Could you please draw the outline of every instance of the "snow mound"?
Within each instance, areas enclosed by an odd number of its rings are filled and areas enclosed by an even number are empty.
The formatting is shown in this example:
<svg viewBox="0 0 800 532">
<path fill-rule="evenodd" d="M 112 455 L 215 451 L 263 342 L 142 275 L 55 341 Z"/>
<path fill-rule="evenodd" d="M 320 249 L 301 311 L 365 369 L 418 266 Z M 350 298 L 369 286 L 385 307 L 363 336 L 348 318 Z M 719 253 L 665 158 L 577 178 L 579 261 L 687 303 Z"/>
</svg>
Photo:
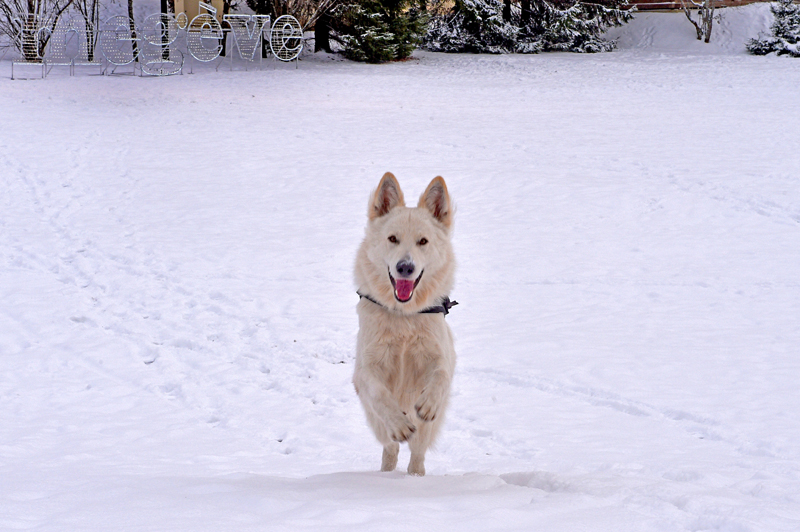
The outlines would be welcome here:
<svg viewBox="0 0 800 532">
<path fill-rule="evenodd" d="M 710 43 L 705 43 L 697 39 L 695 29 L 682 11 L 666 12 L 658 12 L 646 11 L 637 13 L 633 21 L 624 26 L 610 29 L 606 34 L 607 38 L 617 40 L 618 51 L 643 51 L 700 55 L 737 54 L 746 54 L 745 44 L 748 40 L 768 31 L 773 18 L 767 2 L 743 6 L 717 9 Z"/>
</svg>

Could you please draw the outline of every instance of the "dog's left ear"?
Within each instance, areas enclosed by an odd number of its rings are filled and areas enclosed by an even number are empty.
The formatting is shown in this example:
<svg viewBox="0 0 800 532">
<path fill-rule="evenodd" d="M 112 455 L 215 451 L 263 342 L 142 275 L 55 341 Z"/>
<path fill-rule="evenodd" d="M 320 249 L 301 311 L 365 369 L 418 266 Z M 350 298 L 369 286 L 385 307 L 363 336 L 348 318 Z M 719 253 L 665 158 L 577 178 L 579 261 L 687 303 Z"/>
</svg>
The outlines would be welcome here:
<svg viewBox="0 0 800 532">
<path fill-rule="evenodd" d="M 426 190 L 421 196 L 418 205 L 418 207 L 427 209 L 432 215 L 436 219 L 449 229 L 452 225 L 453 215 L 452 203 L 444 180 L 441 176 L 438 176 L 431 181 Z"/>
</svg>

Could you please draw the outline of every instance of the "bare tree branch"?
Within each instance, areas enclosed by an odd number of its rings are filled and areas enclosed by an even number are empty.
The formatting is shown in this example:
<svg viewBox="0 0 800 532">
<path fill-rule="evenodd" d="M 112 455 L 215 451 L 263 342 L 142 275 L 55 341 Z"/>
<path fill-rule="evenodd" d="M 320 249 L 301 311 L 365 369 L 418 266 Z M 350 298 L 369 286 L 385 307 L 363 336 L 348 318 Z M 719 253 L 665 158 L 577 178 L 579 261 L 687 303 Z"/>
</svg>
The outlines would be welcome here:
<svg viewBox="0 0 800 532">
<path fill-rule="evenodd" d="M 681 0 L 681 4 L 684 12 L 687 18 L 694 26 L 696 30 L 698 40 L 702 40 L 706 43 L 709 43 L 713 25 L 713 17 L 715 9 L 713 4 L 713 0 L 705 0 L 698 2 L 691 0 L 687 4 L 687 0 Z M 697 21 L 692 16 L 689 3 L 697 8 Z"/>
</svg>

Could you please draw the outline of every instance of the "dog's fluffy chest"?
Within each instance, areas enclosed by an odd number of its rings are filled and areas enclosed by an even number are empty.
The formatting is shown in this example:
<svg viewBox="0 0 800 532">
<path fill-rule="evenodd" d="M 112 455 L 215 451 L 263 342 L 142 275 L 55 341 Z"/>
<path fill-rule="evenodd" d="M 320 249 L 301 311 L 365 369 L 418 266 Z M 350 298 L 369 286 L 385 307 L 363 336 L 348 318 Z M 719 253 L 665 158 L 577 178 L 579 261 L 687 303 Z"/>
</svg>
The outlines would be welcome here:
<svg viewBox="0 0 800 532">
<path fill-rule="evenodd" d="M 360 327 L 358 340 L 365 363 L 382 368 L 382 372 L 386 377 L 387 384 L 400 376 L 413 378 L 418 373 L 423 372 L 438 358 L 448 351 L 444 346 L 450 336 L 443 315 L 397 315 L 378 308 L 371 308 L 359 308 Z"/>
</svg>

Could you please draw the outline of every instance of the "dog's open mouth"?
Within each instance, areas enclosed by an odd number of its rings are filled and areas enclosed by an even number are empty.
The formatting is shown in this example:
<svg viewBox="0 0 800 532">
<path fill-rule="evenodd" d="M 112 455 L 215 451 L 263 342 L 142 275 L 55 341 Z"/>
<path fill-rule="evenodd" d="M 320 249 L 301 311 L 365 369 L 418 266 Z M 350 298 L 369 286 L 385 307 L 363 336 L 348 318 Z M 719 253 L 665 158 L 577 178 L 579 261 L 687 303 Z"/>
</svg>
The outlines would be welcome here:
<svg viewBox="0 0 800 532">
<path fill-rule="evenodd" d="M 389 275 L 394 291 L 395 298 L 402 303 L 406 303 L 412 298 L 415 287 L 416 288 L 420 281 L 424 272 L 424 269 L 415 280 L 409 279 L 396 279 L 391 275 L 391 271 L 389 271 Z"/>
</svg>

